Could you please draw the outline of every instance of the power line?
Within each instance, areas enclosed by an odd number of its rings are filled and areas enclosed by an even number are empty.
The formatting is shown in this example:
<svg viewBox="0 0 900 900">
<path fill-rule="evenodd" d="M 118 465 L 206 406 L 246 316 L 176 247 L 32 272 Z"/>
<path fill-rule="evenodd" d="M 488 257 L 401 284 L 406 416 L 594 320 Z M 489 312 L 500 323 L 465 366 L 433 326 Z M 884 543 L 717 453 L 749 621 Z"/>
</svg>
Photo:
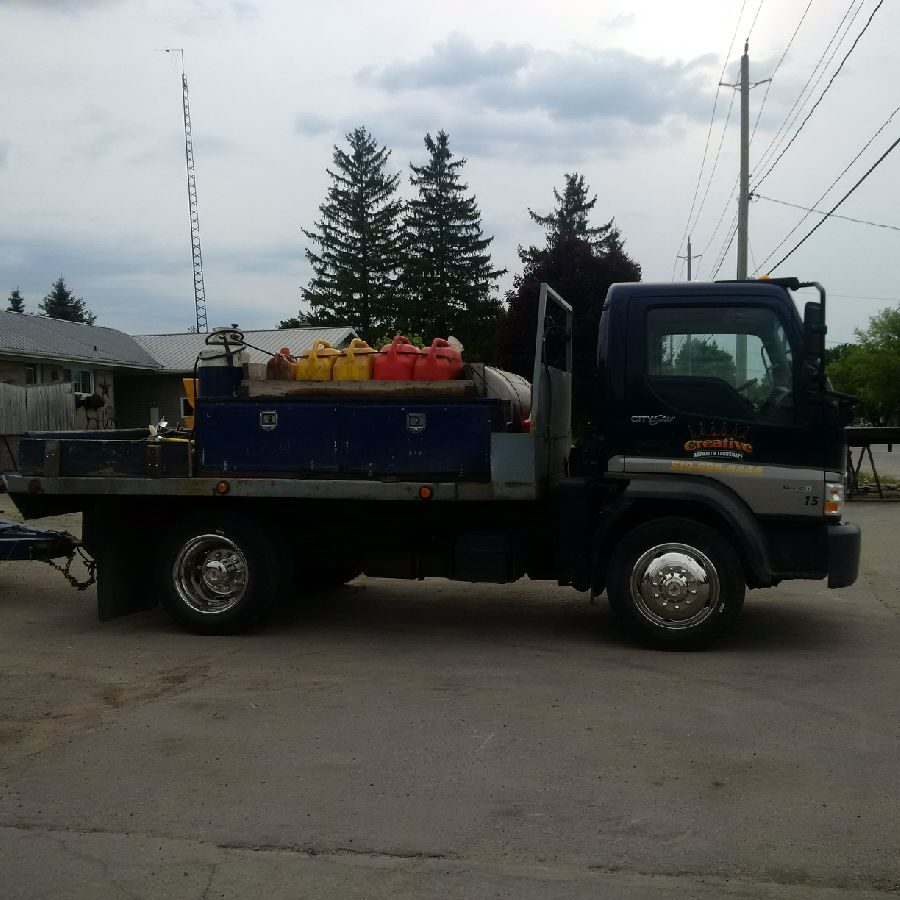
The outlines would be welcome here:
<svg viewBox="0 0 900 900">
<path fill-rule="evenodd" d="M 706 254 L 710 246 L 718 234 L 719 230 L 739 184 L 739 176 L 734 182 L 730 193 L 722 210 L 715 226 L 706 244 L 701 252 L 701 255 Z"/>
<path fill-rule="evenodd" d="M 809 0 L 805 9 L 769 79 L 764 94 L 754 125 L 750 140 L 752 142 L 756 132 L 770 90 L 775 77 L 785 58 L 805 19 L 814 0 Z"/>
<path fill-rule="evenodd" d="M 868 29 L 875 15 L 883 4 L 884 0 L 878 0 L 877 4 L 870 15 L 867 21 L 833 74 L 820 95 L 788 142 L 754 187 L 758 188 L 771 172 L 792 145 L 825 96 L 859 41 Z"/>
<path fill-rule="evenodd" d="M 702 199 L 693 222 L 693 227 L 697 224 L 704 208 L 709 191 L 717 168 L 732 112 L 737 93 L 733 90 L 731 99 L 723 127 L 719 143 L 710 172 Z"/>
<path fill-rule="evenodd" d="M 710 276 L 710 280 L 714 280 L 723 264 L 737 233 L 737 213 L 733 219 L 733 224 L 730 228 L 730 234 L 719 253 L 716 265 Z"/>
<path fill-rule="evenodd" d="M 808 90 L 811 94 L 821 79 L 831 60 L 862 8 L 864 0 L 851 0 L 841 20 L 834 30 L 827 44 L 820 54 L 807 79 L 769 144 L 760 156 L 758 168 L 764 166 L 772 154 L 775 153 L 787 134 L 788 130 L 800 115 Z M 839 41 L 826 62 L 826 57 L 837 39 Z M 852 11 L 853 17 L 847 22 Z M 839 38 L 842 28 L 844 31 Z"/>
<path fill-rule="evenodd" d="M 835 293 L 828 291 L 828 298 L 835 297 L 850 299 L 876 301 L 891 303 L 900 303 L 900 297 L 884 297 L 878 296 L 850 295 Z"/>
<path fill-rule="evenodd" d="M 678 262 L 678 257 L 691 227 L 695 207 L 705 165 L 719 97 L 722 85 L 718 84 L 716 91 L 700 168 L 683 234 L 676 252 L 676 258 L 673 267 L 673 281 Z M 722 82 L 727 66 L 743 15 L 747 0 L 742 0 L 739 14 L 718 81 Z"/>
<path fill-rule="evenodd" d="M 809 0 L 786 46 L 772 72 L 771 77 L 767 80 L 766 87 L 750 138 L 751 145 L 755 136 L 768 95 L 775 77 L 786 57 L 811 7 L 814 0 Z M 732 188 L 706 244 L 700 254 L 706 254 L 717 235 L 739 184 L 739 177 L 734 180 Z M 764 0 L 762 0 L 753 21 L 754 25 Z M 731 96 L 733 102 L 735 95 Z"/>
<path fill-rule="evenodd" d="M 779 243 L 763 260 L 759 267 L 764 266 L 780 249 L 800 227 L 814 209 L 818 206 L 837 184 L 840 180 L 890 123 L 900 110 L 898 105 L 890 114 L 863 146 L 843 169 L 832 181 L 823 193 L 815 200 L 810 209 L 806 213 L 783 238 Z"/>
<path fill-rule="evenodd" d="M 753 197 L 811 213 L 826 215 L 825 211 L 813 208 L 806 207 L 762 195 L 755 193 Z M 900 231 L 900 226 L 891 225 L 834 214 L 830 217 L 855 223 L 867 225 L 896 231 Z"/>
<path fill-rule="evenodd" d="M 760 0 L 759 4 L 753 18 L 749 29 L 747 33 L 747 41 L 749 41 L 763 5 L 766 0 Z"/>
<path fill-rule="evenodd" d="M 850 189 L 796 245 L 780 260 L 769 270 L 769 274 L 780 265 L 784 262 L 823 224 L 846 199 L 853 194 L 856 190 L 883 161 L 900 143 L 900 138 L 897 138 L 879 158 Z"/>
</svg>

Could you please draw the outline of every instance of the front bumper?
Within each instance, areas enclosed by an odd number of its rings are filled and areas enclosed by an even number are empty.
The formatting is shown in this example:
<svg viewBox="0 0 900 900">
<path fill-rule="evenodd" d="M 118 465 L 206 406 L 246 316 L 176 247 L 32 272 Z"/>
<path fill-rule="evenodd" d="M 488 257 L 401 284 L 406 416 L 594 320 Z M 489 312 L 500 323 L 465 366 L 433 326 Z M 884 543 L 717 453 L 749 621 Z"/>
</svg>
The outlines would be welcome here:
<svg viewBox="0 0 900 900">
<path fill-rule="evenodd" d="M 858 575 L 861 544 L 861 529 L 854 523 L 840 523 L 826 526 L 828 573 L 827 588 L 839 588 L 849 586 L 855 582 Z"/>
</svg>

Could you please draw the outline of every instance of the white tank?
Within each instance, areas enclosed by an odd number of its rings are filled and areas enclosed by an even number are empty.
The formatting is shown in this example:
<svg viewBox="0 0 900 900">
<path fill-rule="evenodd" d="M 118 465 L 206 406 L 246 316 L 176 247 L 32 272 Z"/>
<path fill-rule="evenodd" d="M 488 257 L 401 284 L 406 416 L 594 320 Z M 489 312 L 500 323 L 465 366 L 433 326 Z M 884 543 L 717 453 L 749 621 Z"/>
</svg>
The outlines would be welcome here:
<svg viewBox="0 0 900 900">
<path fill-rule="evenodd" d="M 522 376 L 490 366 L 484 366 L 486 396 L 511 401 L 514 412 L 518 412 L 520 420 L 526 420 L 530 416 L 532 402 L 531 383 Z"/>
</svg>

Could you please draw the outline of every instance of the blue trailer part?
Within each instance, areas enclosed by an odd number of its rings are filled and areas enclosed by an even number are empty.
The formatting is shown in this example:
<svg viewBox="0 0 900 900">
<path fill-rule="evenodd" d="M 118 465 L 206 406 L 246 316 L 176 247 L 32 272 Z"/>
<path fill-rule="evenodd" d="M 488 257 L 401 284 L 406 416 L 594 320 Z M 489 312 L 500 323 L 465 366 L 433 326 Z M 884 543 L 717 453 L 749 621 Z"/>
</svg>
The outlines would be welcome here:
<svg viewBox="0 0 900 900">
<path fill-rule="evenodd" d="M 69 556 L 79 544 L 75 538 L 66 532 L 33 528 L 22 524 L 0 519 L 0 561 L 7 561 L 56 558 Z"/>
</svg>

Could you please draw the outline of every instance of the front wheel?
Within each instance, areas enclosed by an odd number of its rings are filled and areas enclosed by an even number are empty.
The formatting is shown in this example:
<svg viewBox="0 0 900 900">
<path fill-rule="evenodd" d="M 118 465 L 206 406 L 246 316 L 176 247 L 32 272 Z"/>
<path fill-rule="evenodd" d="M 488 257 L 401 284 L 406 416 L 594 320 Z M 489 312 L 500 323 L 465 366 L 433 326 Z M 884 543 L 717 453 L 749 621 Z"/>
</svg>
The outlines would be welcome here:
<svg viewBox="0 0 900 900">
<path fill-rule="evenodd" d="M 640 525 L 624 537 L 612 554 L 607 577 L 607 591 L 610 604 L 618 619 L 641 641 L 651 646 L 667 649 L 698 649 L 711 643 L 733 623 L 743 606 L 745 587 L 741 563 L 731 544 L 717 532 L 693 520 L 676 518 L 666 518 Z"/>
<path fill-rule="evenodd" d="M 259 526 L 230 515 L 199 515 L 178 524 L 167 537 L 161 548 L 159 566 L 162 584 L 161 604 L 175 620 L 190 631 L 206 634 L 230 634 L 242 632 L 256 624 L 269 609 L 279 594 L 283 561 L 279 556 L 275 544 Z"/>
</svg>

